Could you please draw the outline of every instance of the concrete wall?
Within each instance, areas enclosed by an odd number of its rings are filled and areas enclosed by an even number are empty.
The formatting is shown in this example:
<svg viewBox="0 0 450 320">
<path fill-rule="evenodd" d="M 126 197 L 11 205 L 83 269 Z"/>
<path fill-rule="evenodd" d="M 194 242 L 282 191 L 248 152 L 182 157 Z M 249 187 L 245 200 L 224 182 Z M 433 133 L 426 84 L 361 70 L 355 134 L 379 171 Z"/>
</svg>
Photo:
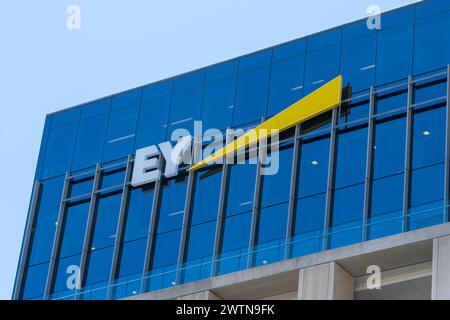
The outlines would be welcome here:
<svg viewBox="0 0 450 320">
<path fill-rule="evenodd" d="M 435 238 L 433 241 L 433 251 L 432 274 L 432 300 L 450 300 L 450 236 L 444 236 L 446 237 Z"/>
</svg>

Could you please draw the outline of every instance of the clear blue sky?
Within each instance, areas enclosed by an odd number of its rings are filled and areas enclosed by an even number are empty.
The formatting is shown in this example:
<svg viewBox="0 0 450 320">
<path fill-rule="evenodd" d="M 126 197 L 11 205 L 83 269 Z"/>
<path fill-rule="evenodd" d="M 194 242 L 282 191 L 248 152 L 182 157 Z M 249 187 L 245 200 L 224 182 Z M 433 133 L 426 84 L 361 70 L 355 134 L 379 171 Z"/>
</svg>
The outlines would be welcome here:
<svg viewBox="0 0 450 320">
<path fill-rule="evenodd" d="M 0 163 L 0 299 L 9 299 L 11 295 L 44 121 L 47 113 L 118 92 L 290 40 L 364 17 L 368 6 L 376 3 L 383 11 L 417 1 L 409 0 L 311 0 L 139 0 L 130 1 L 120 0 L 48 0 L 44 1 L 2 0 L 0 6 L 0 145 L 2 152 Z M 70 31 L 66 28 L 67 8 L 71 3 L 81 7 L 81 30 Z"/>
</svg>

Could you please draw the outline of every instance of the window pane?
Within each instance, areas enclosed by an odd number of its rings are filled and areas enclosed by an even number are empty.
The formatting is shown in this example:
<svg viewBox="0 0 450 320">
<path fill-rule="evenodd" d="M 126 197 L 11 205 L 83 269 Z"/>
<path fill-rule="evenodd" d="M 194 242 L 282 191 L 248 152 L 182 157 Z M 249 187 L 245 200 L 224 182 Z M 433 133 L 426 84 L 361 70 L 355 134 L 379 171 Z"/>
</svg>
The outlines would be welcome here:
<svg viewBox="0 0 450 320">
<path fill-rule="evenodd" d="M 194 126 L 193 128 L 194 122 L 200 119 L 200 115 L 202 103 L 204 87 L 202 86 L 199 86 L 192 88 L 181 91 L 175 92 L 173 95 L 171 109 L 170 120 L 170 124 L 167 138 L 170 138 L 172 132 L 178 128 L 184 128 L 188 130 L 193 134 Z"/>
<path fill-rule="evenodd" d="M 57 207 L 59 208 L 61 201 L 62 191 L 65 179 L 64 175 L 59 177 L 50 179 L 42 181 L 41 190 L 40 203 L 39 207 L 41 211 L 49 208 Z"/>
<path fill-rule="evenodd" d="M 403 194 L 404 174 L 399 174 L 376 180 L 372 182 L 372 198 L 370 214 L 368 224 L 370 225 L 368 228 L 368 239 L 374 239 L 402 232 L 403 200 Z"/>
<path fill-rule="evenodd" d="M 236 102 L 233 120 L 233 126 L 237 126 L 257 121 L 259 122 L 265 115 L 269 85 L 270 67 L 266 66 L 240 74 L 238 78 L 236 98 Z"/>
<path fill-rule="evenodd" d="M 93 241 L 92 245 L 95 249 L 99 249 L 108 246 L 113 246 L 115 242 L 117 227 L 119 213 L 120 209 L 121 199 L 122 194 L 116 194 L 111 196 L 101 197 L 98 204 L 95 225 Z"/>
<path fill-rule="evenodd" d="M 71 255 L 80 254 L 82 251 L 89 208 L 89 202 L 84 202 L 84 203 L 73 205 L 68 207 L 66 214 L 66 221 L 64 229 L 61 252 L 61 258 L 66 257 Z"/>
<path fill-rule="evenodd" d="M 293 155 L 293 146 L 292 143 L 281 147 L 279 152 L 275 154 L 270 155 L 275 162 L 278 156 L 278 172 L 274 175 L 266 175 L 262 177 L 262 207 L 266 207 L 272 205 L 281 203 L 289 200 Z"/>
<path fill-rule="evenodd" d="M 250 210 L 253 206 L 256 172 L 256 165 L 248 164 L 238 164 L 230 167 L 230 178 L 228 190 L 228 198 L 226 215 L 229 216 L 244 212 Z"/>
<path fill-rule="evenodd" d="M 304 39 L 298 39 L 300 40 L 295 40 L 278 46 L 273 49 L 273 61 L 275 62 L 279 61 L 299 55 L 303 55 L 305 54 L 306 44 L 306 40 Z"/>
<path fill-rule="evenodd" d="M 129 106 L 139 104 L 141 99 L 142 91 L 141 87 L 136 89 L 131 90 L 121 93 L 117 94 L 112 97 L 112 101 L 111 110 L 115 110 Z"/>
<path fill-rule="evenodd" d="M 125 165 L 118 165 L 111 169 L 107 169 L 103 171 L 102 178 L 101 177 L 100 189 L 104 189 L 114 187 L 121 186 L 124 184 L 125 176 Z"/>
<path fill-rule="evenodd" d="M 76 170 L 92 166 L 100 162 L 102 154 L 106 131 L 108 114 L 102 114 L 102 115 L 80 121 L 79 126 L 77 141 L 75 148 L 74 160 L 72 166 L 72 170 Z"/>
<path fill-rule="evenodd" d="M 35 230 L 34 228 L 31 254 L 30 258 L 29 265 L 33 265 L 49 261 L 51 256 L 58 215 L 59 210 L 56 208 L 45 211 L 38 212 L 38 215 Z"/>
<path fill-rule="evenodd" d="M 77 107 L 73 108 L 69 108 L 71 109 L 61 111 L 55 114 L 51 115 L 52 121 L 52 128 L 56 128 L 57 127 L 66 125 L 75 122 L 77 122 L 79 118 L 81 109 L 80 107 Z"/>
<path fill-rule="evenodd" d="M 159 216 L 158 233 L 162 233 L 176 229 L 181 228 L 183 220 L 185 202 L 187 185 L 187 174 L 174 179 L 164 181 L 164 185 L 161 196 L 161 204 Z"/>
<path fill-rule="evenodd" d="M 77 255 L 58 260 L 58 263 L 55 282 L 54 293 L 59 293 L 58 296 L 66 296 L 74 294 L 76 290 L 72 285 L 76 283 L 76 275 L 75 273 L 77 269 L 79 270 L 81 258 L 81 255 Z M 67 281 L 72 280 L 74 281 Z"/>
<path fill-rule="evenodd" d="M 45 287 L 48 273 L 49 263 L 45 264 L 42 264 L 31 267 L 28 268 L 25 280 L 25 283 L 23 295 L 23 299 L 27 299 L 40 298 L 44 296 L 45 292 Z"/>
<path fill-rule="evenodd" d="M 134 240 L 140 238 L 147 237 L 149 229 L 149 223 L 152 211 L 153 198 L 154 194 L 154 183 L 140 188 L 132 189 L 130 195 L 128 205 L 124 239 L 127 241 Z"/>
<path fill-rule="evenodd" d="M 113 247 L 103 248 L 105 249 L 96 250 L 92 251 L 90 256 L 86 284 L 87 286 L 98 283 L 104 285 L 106 285 L 109 279 L 110 275 L 111 266 L 113 253 Z"/>
<path fill-rule="evenodd" d="M 339 75 L 340 49 L 340 45 L 336 45 L 308 53 L 306 59 L 305 88 L 304 91 L 305 95 L 317 89 Z"/>
<path fill-rule="evenodd" d="M 172 92 L 173 86 L 173 80 L 169 79 L 169 80 L 160 81 L 149 85 L 143 88 L 142 99 L 143 102 L 148 100 L 152 100 L 155 98 L 162 96 L 170 96 Z"/>
<path fill-rule="evenodd" d="M 328 168 L 330 144 L 330 137 L 315 140 L 305 141 L 301 144 L 299 179 L 298 197 L 301 198 L 325 192 L 327 187 Z"/>
<path fill-rule="evenodd" d="M 379 123 L 375 125 L 375 137 L 373 155 L 374 158 L 373 163 L 373 177 L 376 179 L 387 176 L 403 172 L 404 171 L 406 122 L 405 117 L 393 120 Z"/>
<path fill-rule="evenodd" d="M 221 167 L 213 169 L 199 172 L 197 177 L 192 215 L 192 224 L 194 225 L 205 222 L 217 220 L 218 207 L 222 176 L 222 172 Z"/>
<path fill-rule="evenodd" d="M 179 230 L 168 232 L 169 233 L 158 234 L 156 240 L 154 255 L 153 269 L 157 269 L 163 267 L 172 266 L 177 264 L 178 259 L 178 255 L 180 243 L 180 239 L 181 231 Z"/>
<path fill-rule="evenodd" d="M 263 66 L 270 64 L 272 55 L 272 49 L 268 49 L 263 51 L 245 56 L 240 59 L 239 68 L 239 72 L 243 72 Z"/>
<path fill-rule="evenodd" d="M 145 254 L 146 252 L 147 239 L 142 239 L 138 240 L 124 243 L 123 246 L 121 260 L 120 265 L 119 278 L 132 275 L 142 275 L 144 267 Z"/>
<path fill-rule="evenodd" d="M 139 109 L 139 105 L 135 105 L 133 106 L 124 108 L 110 113 L 109 121 L 103 156 L 103 162 L 115 160 L 119 158 L 128 156 L 133 150 L 134 141 L 136 129 L 137 119 Z"/>
<path fill-rule="evenodd" d="M 375 69 L 376 43 L 377 38 L 376 34 L 371 34 L 371 35 L 347 41 L 342 43 L 341 63 L 342 73 L 345 83 L 350 85 L 353 92 L 362 91 L 360 90 L 368 89 L 374 82 Z"/>
<path fill-rule="evenodd" d="M 231 76 L 236 74 L 238 70 L 239 61 L 240 60 L 236 59 L 235 60 L 229 61 L 216 65 L 209 67 L 207 71 L 207 81 L 212 81 L 225 77 Z"/>
<path fill-rule="evenodd" d="M 334 197 L 334 205 L 331 220 L 331 224 L 330 235 L 328 240 L 330 249 L 351 244 L 361 241 L 362 231 L 361 227 L 362 223 L 364 198 L 364 183 L 351 187 L 335 190 Z"/>
<path fill-rule="evenodd" d="M 170 107 L 170 96 L 165 95 L 142 103 L 138 123 L 136 138 L 136 149 L 142 148 L 165 141 Z"/>
<path fill-rule="evenodd" d="M 189 234 L 187 253 L 187 261 L 190 261 L 206 257 L 212 256 L 215 237 L 216 221 L 212 222 L 191 226 Z"/>
<path fill-rule="evenodd" d="M 202 118 L 204 130 L 211 129 L 218 129 L 223 130 L 231 126 L 232 117 L 234 106 L 234 102 L 236 83 L 236 76 L 224 78 L 206 84 L 205 88 L 203 110 Z"/>
<path fill-rule="evenodd" d="M 111 102 L 110 98 L 106 98 L 101 100 L 95 101 L 82 106 L 81 117 L 81 119 L 87 119 L 87 118 L 102 114 L 107 113 L 110 111 L 110 106 Z"/>
<path fill-rule="evenodd" d="M 305 56 L 303 55 L 272 64 L 272 66 L 268 112 L 268 118 L 283 110 L 299 100 L 303 94 L 303 86 L 304 72 Z"/>
<path fill-rule="evenodd" d="M 379 33 L 377 59 L 376 84 L 384 84 L 389 82 L 396 81 L 402 78 L 406 78 L 411 74 L 412 58 L 413 36 L 413 26 L 411 22 L 410 24 L 390 29 L 384 29 Z"/>
<path fill-rule="evenodd" d="M 336 177 L 336 188 L 339 188 L 363 182 L 365 178 L 367 139 L 367 128 L 357 129 L 359 130 L 345 131 L 341 131 L 338 136 L 337 143 Z"/>
<path fill-rule="evenodd" d="M 42 175 L 43 178 L 50 177 L 62 174 L 70 170 L 77 129 L 77 123 L 65 126 L 56 128 L 50 131 L 48 140 L 46 153 Z"/>
<path fill-rule="evenodd" d="M 443 67 L 446 67 L 450 60 L 450 43 L 447 41 L 442 41 L 442 35 L 446 35 L 450 33 L 450 12 L 445 12 L 445 13 L 418 20 L 416 21 L 414 53 L 414 73 L 419 74 Z"/>
<path fill-rule="evenodd" d="M 445 126 L 446 112 L 445 108 L 439 108 L 433 110 L 417 113 L 414 114 L 413 144 L 413 169 L 435 164 L 443 162 L 445 158 Z"/>
<path fill-rule="evenodd" d="M 78 179 L 74 180 L 71 181 L 70 186 L 69 197 L 71 198 L 83 195 L 89 195 L 92 193 L 93 187 L 94 178 L 91 176 L 83 176 L 82 179 Z"/>
</svg>

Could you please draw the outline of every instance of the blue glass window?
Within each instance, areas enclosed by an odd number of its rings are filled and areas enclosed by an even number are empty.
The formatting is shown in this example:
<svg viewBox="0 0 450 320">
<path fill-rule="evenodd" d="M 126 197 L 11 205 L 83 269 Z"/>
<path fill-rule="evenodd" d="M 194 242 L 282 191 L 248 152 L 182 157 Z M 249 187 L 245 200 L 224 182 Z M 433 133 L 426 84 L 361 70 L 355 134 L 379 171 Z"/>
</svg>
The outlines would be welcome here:
<svg viewBox="0 0 450 320">
<path fill-rule="evenodd" d="M 344 84 L 349 84 L 353 92 L 355 92 L 367 89 L 374 83 L 374 79 L 376 64 L 376 43 L 377 39 L 376 34 L 371 34 L 371 35 L 354 39 L 342 43 L 341 62 L 342 73 L 344 80 Z"/>
<path fill-rule="evenodd" d="M 203 110 L 202 118 L 204 131 L 211 128 L 223 130 L 231 126 L 232 117 L 233 113 L 236 83 L 236 76 L 233 76 L 207 83 L 205 87 Z"/>
<path fill-rule="evenodd" d="M 170 96 L 165 95 L 142 103 L 138 123 L 136 138 L 136 149 L 143 148 L 151 145 L 160 143 L 165 141 L 170 107 Z"/>
<path fill-rule="evenodd" d="M 68 287 L 68 281 L 70 276 L 75 281 L 74 275 L 75 267 L 80 267 L 81 255 L 76 255 L 58 260 L 55 282 L 54 293 L 59 293 L 58 297 L 59 296 L 63 296 L 70 295 L 75 293 L 75 288 Z M 74 281 L 70 281 L 69 284 L 74 284 Z"/>
<path fill-rule="evenodd" d="M 415 32 L 414 59 L 414 73 L 419 74 L 443 67 L 446 67 L 450 62 L 450 43 L 447 41 L 443 41 L 442 36 L 450 34 L 450 12 L 446 12 L 437 16 L 432 16 L 421 20 L 417 20 Z"/>
<path fill-rule="evenodd" d="M 179 176 L 178 178 L 164 181 L 164 185 L 161 196 L 161 204 L 159 216 L 158 233 L 161 233 L 181 228 L 183 219 L 187 185 L 187 175 L 183 176 Z"/>
<path fill-rule="evenodd" d="M 158 269 L 163 267 L 176 266 L 178 259 L 181 232 L 179 229 L 174 231 L 165 233 L 157 235 L 155 247 L 154 256 L 153 269 Z"/>
<path fill-rule="evenodd" d="M 81 118 L 82 120 L 87 118 L 106 113 L 110 111 L 111 98 L 105 98 L 107 99 L 103 99 L 96 101 L 92 102 L 82 106 L 81 114 Z"/>
<path fill-rule="evenodd" d="M 40 210 L 44 210 L 49 208 L 58 207 L 60 206 L 61 199 L 63 186 L 64 185 L 65 177 L 61 176 L 59 177 L 50 179 L 42 181 L 41 189 L 40 204 Z"/>
<path fill-rule="evenodd" d="M 39 211 L 36 224 L 34 231 L 33 237 L 31 254 L 29 264 L 33 265 L 49 261 L 51 256 L 58 215 L 59 210 L 56 208 L 45 211 Z"/>
<path fill-rule="evenodd" d="M 124 108 L 116 111 L 112 111 L 110 115 L 103 156 L 103 162 L 111 161 L 123 157 L 127 156 L 134 151 L 133 148 L 139 109 L 139 105 L 136 105 Z"/>
<path fill-rule="evenodd" d="M 362 224 L 364 197 L 364 184 L 361 184 L 353 186 L 336 190 L 335 189 L 334 198 L 334 203 L 331 221 L 330 235 L 328 239 L 329 248 L 334 248 L 352 244 L 361 241 L 362 233 Z"/>
<path fill-rule="evenodd" d="M 72 166 L 72 170 L 76 170 L 92 166 L 100 162 L 102 154 L 102 150 L 105 140 L 108 116 L 106 113 L 101 115 L 80 121 L 73 163 Z"/>
<path fill-rule="evenodd" d="M 192 224 L 194 225 L 206 222 L 213 221 L 217 219 L 218 206 L 220 193 L 222 174 L 221 166 L 211 170 L 199 172 L 196 183 L 192 216 Z"/>
<path fill-rule="evenodd" d="M 188 130 L 193 134 L 194 126 L 193 128 L 194 121 L 199 120 L 201 111 L 204 87 L 202 86 L 198 86 L 193 88 L 192 88 L 181 91 L 175 92 L 173 95 L 170 118 L 170 127 L 167 138 L 169 138 L 173 131 L 178 128 L 184 128 Z"/>
<path fill-rule="evenodd" d="M 374 179 L 400 173 L 404 171 L 406 123 L 406 119 L 403 117 L 389 121 L 377 123 L 375 127 L 375 137 L 373 155 L 374 158 L 373 163 L 373 175 Z"/>
<path fill-rule="evenodd" d="M 212 81 L 225 77 L 231 76 L 236 74 L 238 70 L 239 60 L 231 60 L 233 61 L 228 61 L 220 64 L 209 67 L 207 71 L 207 81 Z"/>
<path fill-rule="evenodd" d="M 52 128 L 54 128 L 72 123 L 78 121 L 80 114 L 81 108 L 79 107 L 74 107 L 76 108 L 71 108 L 67 110 L 63 111 L 57 113 L 52 115 Z"/>
<path fill-rule="evenodd" d="M 388 177 L 379 179 L 372 181 L 371 209 L 370 210 L 368 234 L 368 239 L 374 239 L 402 232 L 403 199 L 403 194 L 404 174 L 399 174 Z"/>
<path fill-rule="evenodd" d="M 259 122 L 265 116 L 267 104 L 268 93 L 269 87 L 270 69 L 269 65 L 240 74 L 238 78 L 235 109 L 233 120 L 233 126 L 237 126 L 257 121 Z"/>
<path fill-rule="evenodd" d="M 408 24 L 402 26 L 390 29 L 382 29 L 379 35 L 377 58 L 376 83 L 377 85 L 399 80 L 399 79 L 406 78 L 411 74 L 412 62 L 413 32 L 413 24 Z"/>
<path fill-rule="evenodd" d="M 271 63 L 272 51 L 273 50 L 269 49 L 260 52 L 245 56 L 240 59 L 239 68 L 239 72 L 243 72 L 263 66 L 267 65 Z"/>
<path fill-rule="evenodd" d="M 263 183 L 262 196 L 262 207 L 264 207 L 289 201 L 289 196 L 291 179 L 293 155 L 293 147 L 291 142 L 289 145 L 283 146 L 278 153 L 272 153 L 271 157 L 278 157 L 278 172 L 274 175 L 264 175 L 262 178 Z"/>
<path fill-rule="evenodd" d="M 444 0 L 435 0 L 431 1 L 422 1 L 416 4 L 416 19 L 419 19 L 424 17 L 442 12 L 448 10 L 450 10 L 450 4 L 448 1 Z M 437 17 L 434 18 L 438 19 Z"/>
<path fill-rule="evenodd" d="M 86 176 L 81 179 L 78 179 L 71 181 L 70 185 L 70 189 L 69 196 L 71 198 L 80 196 L 85 195 L 90 195 L 92 192 L 93 186 L 93 182 L 94 180 L 92 176 Z"/>
<path fill-rule="evenodd" d="M 155 98 L 162 96 L 170 95 L 172 91 L 173 87 L 173 80 L 163 80 L 165 81 L 160 81 L 156 83 L 154 83 L 143 88 L 142 99 L 143 102 L 148 100 L 152 100 Z"/>
<path fill-rule="evenodd" d="M 49 265 L 48 263 L 42 264 L 34 266 L 28 268 L 27 271 L 24 289 L 23 294 L 23 299 L 35 299 L 43 297 L 45 292 L 45 288 L 48 272 Z"/>
<path fill-rule="evenodd" d="M 302 39 L 298 40 L 297 40 L 286 43 L 278 46 L 273 49 L 273 62 L 277 62 L 286 59 L 299 55 L 303 55 L 305 54 L 306 44 L 306 40 Z"/>
<path fill-rule="evenodd" d="M 89 208 L 89 202 L 84 202 L 84 203 L 72 205 L 67 208 L 66 217 L 66 224 L 65 222 L 63 237 L 61 251 L 61 257 L 65 257 L 81 253 L 82 251 Z"/>
<path fill-rule="evenodd" d="M 196 71 L 190 72 L 186 74 L 181 75 L 175 78 L 174 83 L 174 90 L 177 91 L 182 90 L 204 84 L 206 71 L 204 70 L 198 70 Z"/>
<path fill-rule="evenodd" d="M 363 121 L 367 122 L 369 111 L 369 102 L 368 97 L 358 98 L 354 97 L 351 102 L 346 102 L 342 104 L 339 110 L 340 113 L 339 124 L 341 128 L 349 128 L 354 127 L 360 125 Z M 344 127 L 343 124 L 347 124 Z"/>
<path fill-rule="evenodd" d="M 190 229 L 188 242 L 187 253 L 187 261 L 196 260 L 201 258 L 208 257 L 212 256 L 215 237 L 216 221 L 212 221 L 214 222 L 205 223 L 193 226 Z"/>
<path fill-rule="evenodd" d="M 119 278 L 134 275 L 142 275 L 143 270 L 144 266 L 145 255 L 146 251 L 147 239 L 141 239 L 124 243 L 123 246 L 119 272 Z"/>
<path fill-rule="evenodd" d="M 91 252 L 89 262 L 88 270 L 87 274 L 86 285 L 90 285 L 100 283 L 106 285 L 109 279 L 110 275 L 111 267 L 113 252 L 113 247 L 108 247 L 99 250 L 95 250 Z"/>
<path fill-rule="evenodd" d="M 406 110 L 407 100 L 407 89 L 391 92 L 384 92 L 376 97 L 375 108 L 376 110 L 375 114 L 381 114 L 386 113 L 393 114 L 395 109 L 399 111 L 394 113 L 397 113 Z M 406 84 L 405 87 L 406 89 Z"/>
<path fill-rule="evenodd" d="M 300 163 L 299 178 L 298 197 L 302 198 L 321 193 L 326 192 L 327 186 L 328 170 L 330 143 L 330 137 L 320 139 L 305 141 L 301 144 Z"/>
<path fill-rule="evenodd" d="M 336 177 L 335 186 L 339 188 L 363 182 L 365 178 L 367 139 L 367 128 L 357 129 L 359 130 L 345 131 L 341 131 L 338 136 L 337 143 Z"/>
<path fill-rule="evenodd" d="M 119 165 L 111 169 L 108 169 L 104 170 L 102 176 L 100 185 L 100 189 L 104 189 L 114 187 L 121 186 L 124 184 L 125 176 L 125 165 L 119 166 L 121 165 Z"/>
<path fill-rule="evenodd" d="M 149 228 L 149 223 L 152 211 L 154 191 L 154 183 L 140 188 L 136 188 L 131 191 L 130 198 L 128 203 L 127 216 L 126 220 L 124 241 L 129 241 L 141 238 L 147 237 Z"/>
<path fill-rule="evenodd" d="M 77 123 L 65 126 L 56 128 L 50 131 L 48 140 L 46 153 L 42 175 L 45 178 L 62 174 L 70 170 L 70 169 L 76 136 L 77 128 Z"/>
<path fill-rule="evenodd" d="M 231 167 L 230 174 L 230 178 L 228 190 L 228 198 L 226 215 L 228 216 L 244 212 L 250 210 L 253 206 L 256 172 L 256 165 L 246 164 L 238 164 Z"/>
<path fill-rule="evenodd" d="M 93 242 L 92 246 L 96 249 L 114 245 L 116 235 L 118 219 L 120 209 L 121 199 L 121 194 L 116 194 L 111 196 L 105 196 L 100 198 L 98 203 L 96 220 L 95 223 Z"/>
<path fill-rule="evenodd" d="M 112 98 L 111 110 L 115 110 L 129 106 L 139 104 L 141 99 L 142 91 L 141 87 L 137 89 L 131 90 L 121 93 L 114 95 Z"/>
<path fill-rule="evenodd" d="M 302 55 L 279 62 L 272 65 L 268 111 L 268 117 L 272 116 L 283 110 L 299 100 L 303 94 L 303 86 L 304 72 L 305 56 Z"/>
<path fill-rule="evenodd" d="M 305 95 L 319 88 L 334 78 L 339 75 L 340 51 L 340 45 L 333 45 L 333 46 L 307 53 L 306 62 L 305 84 L 304 93 Z"/>
<path fill-rule="evenodd" d="M 443 162 L 445 157 L 445 128 L 446 110 L 444 106 L 440 108 L 423 112 L 414 113 L 413 136 L 413 149 L 412 162 L 413 169 L 435 164 Z"/>
<path fill-rule="evenodd" d="M 341 36 L 341 28 L 335 28 L 330 30 L 329 30 L 313 35 L 308 38 L 308 50 L 311 51 L 316 50 L 336 44 L 340 42 Z"/>
</svg>

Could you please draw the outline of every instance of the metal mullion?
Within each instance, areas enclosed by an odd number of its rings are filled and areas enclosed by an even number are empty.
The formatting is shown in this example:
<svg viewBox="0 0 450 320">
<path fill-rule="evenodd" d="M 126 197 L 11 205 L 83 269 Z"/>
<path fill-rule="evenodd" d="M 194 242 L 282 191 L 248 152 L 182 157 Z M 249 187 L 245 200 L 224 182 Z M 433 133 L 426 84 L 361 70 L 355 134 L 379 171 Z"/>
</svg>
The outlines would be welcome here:
<svg viewBox="0 0 450 320">
<path fill-rule="evenodd" d="M 148 285 L 150 280 L 147 273 L 150 271 L 152 265 L 153 259 L 153 252 L 156 234 L 157 225 L 158 221 L 158 215 L 161 199 L 163 178 L 162 177 L 155 182 L 154 194 L 151 213 L 146 248 L 144 264 L 143 271 L 143 279 L 141 285 L 141 293 L 147 292 Z M 164 158 L 160 157 L 158 169 L 162 171 L 164 167 Z"/>
<path fill-rule="evenodd" d="M 448 206 L 450 203 L 450 64 L 447 67 L 447 90 L 446 123 L 446 133 L 445 156 L 445 177 L 444 196 L 445 210 L 444 219 L 444 223 L 449 221 L 449 210 Z"/>
<path fill-rule="evenodd" d="M 301 147 L 300 134 L 301 126 L 297 125 L 295 129 L 292 164 L 291 173 L 290 190 L 288 211 L 287 226 L 286 233 L 284 258 L 287 259 L 290 257 L 291 245 L 290 245 L 293 233 L 295 212 L 296 208 L 297 197 L 298 181 L 298 177 L 301 151 Z"/>
<path fill-rule="evenodd" d="M 61 199 L 60 204 L 57 223 L 57 227 L 55 233 L 52 250 L 48 273 L 46 283 L 45 293 L 45 297 L 48 298 L 52 292 L 54 283 L 57 264 L 58 259 L 59 260 L 61 245 L 63 229 L 65 224 L 66 216 L 66 207 L 67 205 L 65 201 L 68 195 L 69 191 L 70 178 L 70 174 L 71 173 L 67 172 L 65 178 Z"/>
<path fill-rule="evenodd" d="M 25 284 L 24 279 L 25 271 L 29 263 L 30 253 L 33 234 L 33 230 L 35 227 L 37 220 L 41 191 L 42 184 L 36 180 L 34 184 L 32 199 L 30 209 L 29 218 L 24 235 L 23 246 L 21 251 L 19 264 L 18 269 L 18 274 L 14 291 L 13 296 L 13 300 L 18 300 L 22 298 L 23 294 L 24 284 Z"/>
<path fill-rule="evenodd" d="M 404 185 L 403 208 L 402 231 L 404 232 L 408 231 L 409 219 L 408 220 L 409 213 L 411 186 L 411 168 L 412 134 L 412 130 L 413 122 L 412 115 L 413 93 L 413 88 L 412 77 L 409 75 L 408 82 L 407 112 L 406 119 L 406 129 L 405 152 L 404 179 Z"/>
<path fill-rule="evenodd" d="M 367 236 L 367 230 L 370 211 L 371 204 L 372 184 L 371 184 L 373 172 L 373 160 L 375 119 L 374 117 L 375 113 L 375 100 L 374 87 L 370 87 L 370 92 L 369 114 L 368 129 L 367 146 L 366 155 L 366 165 L 365 180 L 364 203 L 363 217 L 362 234 L 362 241 L 366 241 L 368 237 Z"/>
<path fill-rule="evenodd" d="M 128 158 L 126 170 L 124 180 L 123 187 L 123 191 L 122 195 L 117 228 L 111 269 L 109 281 L 110 285 L 108 291 L 108 299 L 111 299 L 114 291 L 111 286 L 118 276 L 120 259 L 122 252 L 123 238 L 125 230 L 126 221 L 127 213 L 127 208 L 131 186 L 131 185 L 127 183 L 131 178 L 132 174 L 132 168 L 133 164 L 131 160 L 132 160 L 131 154 Z"/>
<path fill-rule="evenodd" d="M 80 265 L 80 277 L 79 282 L 81 288 L 84 287 L 87 279 L 86 275 L 87 275 L 88 262 L 91 254 L 93 234 L 95 230 L 95 224 L 98 199 L 99 195 L 96 191 L 98 190 L 100 184 L 102 168 L 98 163 L 96 169 L 93 186 L 92 193 L 89 206 L 88 217 L 86 225 L 86 230 L 84 239 Z"/>
<path fill-rule="evenodd" d="M 192 209 L 194 198 L 193 198 L 195 191 L 197 172 L 191 171 L 188 176 L 188 182 L 186 194 L 184 212 L 182 228 L 181 232 L 179 252 L 178 259 L 178 268 L 176 276 L 176 284 L 180 284 L 182 282 L 184 274 L 184 270 L 183 265 L 185 261 L 187 252 L 187 248 L 189 235 L 190 230 L 189 229 L 191 223 L 192 213 Z"/>
<path fill-rule="evenodd" d="M 334 108 L 332 112 L 332 124 L 330 140 L 329 162 L 328 166 L 327 189 L 326 198 L 326 202 L 324 222 L 324 232 L 322 246 L 322 250 L 327 250 L 328 246 L 328 241 L 331 218 L 333 207 L 333 197 L 335 178 L 335 165 L 337 138 L 337 124 L 339 115 L 340 107 L 338 108 Z"/>
</svg>

